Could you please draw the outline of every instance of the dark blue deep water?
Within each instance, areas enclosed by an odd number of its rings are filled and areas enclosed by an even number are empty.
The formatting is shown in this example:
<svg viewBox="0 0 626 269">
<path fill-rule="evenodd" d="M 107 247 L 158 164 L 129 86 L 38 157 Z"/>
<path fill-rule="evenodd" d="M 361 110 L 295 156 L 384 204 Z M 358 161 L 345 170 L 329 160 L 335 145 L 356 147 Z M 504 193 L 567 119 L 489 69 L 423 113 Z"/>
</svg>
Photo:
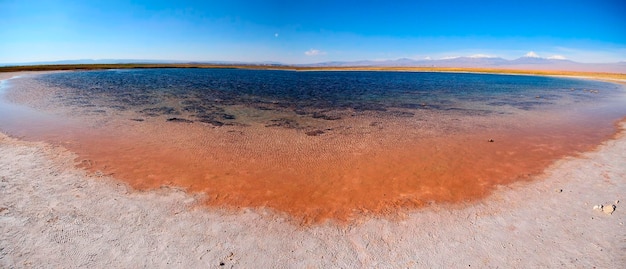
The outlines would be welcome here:
<svg viewBox="0 0 626 269">
<path fill-rule="evenodd" d="M 48 85 L 63 88 L 56 98 L 67 106 L 98 107 L 120 110 L 132 110 L 149 116 L 168 115 L 173 116 L 182 115 L 192 119 L 217 124 L 236 120 L 236 116 L 225 112 L 224 106 L 241 105 L 263 110 L 292 111 L 299 115 L 332 120 L 336 119 L 323 113 L 330 111 L 371 111 L 385 115 L 411 116 L 417 110 L 457 111 L 461 113 L 482 114 L 501 113 L 505 111 L 547 109 L 573 103 L 586 104 L 624 97 L 623 89 L 614 84 L 585 80 L 532 76 L 457 73 L 337 71 L 309 71 L 303 72 L 287 71 L 226 69 L 141 69 L 137 70 L 120 70 L 65 72 L 39 76 L 38 80 Z"/>
</svg>

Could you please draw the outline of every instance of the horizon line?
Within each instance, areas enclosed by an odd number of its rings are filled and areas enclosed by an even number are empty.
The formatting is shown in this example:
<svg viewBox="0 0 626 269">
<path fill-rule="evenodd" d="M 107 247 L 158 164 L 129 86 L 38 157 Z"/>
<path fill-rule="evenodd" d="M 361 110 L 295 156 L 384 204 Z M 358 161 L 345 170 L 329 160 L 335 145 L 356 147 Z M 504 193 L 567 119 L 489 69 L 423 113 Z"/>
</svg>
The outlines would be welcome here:
<svg viewBox="0 0 626 269">
<path fill-rule="evenodd" d="M 97 62 L 114 61 L 118 64 L 129 64 L 146 62 L 167 64 L 172 63 L 210 63 L 227 63 L 250 64 L 276 64 L 288 66 L 311 65 L 333 63 L 342 63 L 346 64 L 351 63 L 367 62 L 378 63 L 406 60 L 417 62 L 426 62 L 445 61 L 459 59 L 500 59 L 508 61 L 513 61 L 521 59 L 530 59 L 545 60 L 576 63 L 581 64 L 613 64 L 626 63 L 626 60 L 618 60 L 611 62 L 581 62 L 565 58 L 530 56 L 525 55 L 517 58 L 504 58 L 499 56 L 477 55 L 472 55 L 468 56 L 454 56 L 438 58 L 432 58 L 428 57 L 419 59 L 408 57 L 403 57 L 383 59 L 340 60 L 332 60 L 303 63 L 289 63 L 273 60 L 248 61 L 236 60 L 190 60 L 168 59 L 143 59 L 121 58 L 83 58 L 73 59 L 51 60 L 28 61 L 22 62 L 0 62 L 0 65 L 5 66 L 34 65 L 47 65 L 68 62 L 77 62 L 84 61 Z M 70 64 L 82 64 L 80 63 L 67 63 Z M 88 65 L 93 63 L 84 63 Z"/>
</svg>

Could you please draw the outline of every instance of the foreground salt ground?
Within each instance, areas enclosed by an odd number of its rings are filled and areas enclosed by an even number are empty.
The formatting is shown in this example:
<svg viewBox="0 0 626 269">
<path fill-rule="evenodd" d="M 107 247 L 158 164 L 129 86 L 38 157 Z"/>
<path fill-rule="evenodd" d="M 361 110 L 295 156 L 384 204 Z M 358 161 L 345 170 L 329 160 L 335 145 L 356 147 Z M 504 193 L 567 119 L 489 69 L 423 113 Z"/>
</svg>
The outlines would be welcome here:
<svg viewBox="0 0 626 269">
<path fill-rule="evenodd" d="M 0 134 L 0 267 L 128 267 L 265 268 L 340 267 L 385 268 L 424 267 L 507 267 L 514 268 L 535 267 L 622 268 L 626 262 L 626 209 L 618 200 L 626 201 L 626 137 L 610 141 L 601 146 L 598 151 L 561 161 L 549 168 L 545 177 L 530 183 L 519 183 L 501 189 L 485 200 L 469 206 L 435 205 L 413 212 L 398 220 L 380 218 L 368 219 L 346 226 L 329 223 L 307 227 L 300 227 L 269 211 L 250 209 L 235 213 L 194 206 L 202 197 L 189 195 L 180 190 L 166 188 L 149 192 L 134 192 L 112 179 L 89 176 L 73 167 L 73 155 L 60 148 L 39 143 L 23 142 Z M 616 205 L 616 210 L 611 215 L 592 209 L 597 204 Z"/>
</svg>

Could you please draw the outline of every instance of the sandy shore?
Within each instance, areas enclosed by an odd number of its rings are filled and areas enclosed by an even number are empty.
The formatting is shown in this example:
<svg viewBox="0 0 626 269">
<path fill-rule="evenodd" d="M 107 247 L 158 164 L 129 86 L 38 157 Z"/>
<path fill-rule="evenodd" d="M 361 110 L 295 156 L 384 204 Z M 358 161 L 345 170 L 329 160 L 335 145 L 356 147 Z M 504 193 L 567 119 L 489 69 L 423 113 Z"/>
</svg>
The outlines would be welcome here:
<svg viewBox="0 0 626 269">
<path fill-rule="evenodd" d="M 626 211 L 622 205 L 626 200 L 626 136 L 622 135 L 581 156 L 559 161 L 546 170 L 543 176 L 532 182 L 518 183 L 501 188 L 485 200 L 469 205 L 432 205 L 423 209 L 409 212 L 397 219 L 373 218 L 346 226 L 328 223 L 304 227 L 298 226 L 268 209 L 243 209 L 237 212 L 201 207 L 203 195 L 191 195 L 177 189 L 165 188 L 156 191 L 138 192 L 112 178 L 91 176 L 75 168 L 74 155 L 62 148 L 41 143 L 20 141 L 0 133 L 0 267 L 119 267 L 300 268 L 406 268 L 494 267 L 525 268 L 531 267 L 622 268 L 626 262 Z M 610 214 L 593 208 L 597 205 L 616 210 Z"/>
</svg>

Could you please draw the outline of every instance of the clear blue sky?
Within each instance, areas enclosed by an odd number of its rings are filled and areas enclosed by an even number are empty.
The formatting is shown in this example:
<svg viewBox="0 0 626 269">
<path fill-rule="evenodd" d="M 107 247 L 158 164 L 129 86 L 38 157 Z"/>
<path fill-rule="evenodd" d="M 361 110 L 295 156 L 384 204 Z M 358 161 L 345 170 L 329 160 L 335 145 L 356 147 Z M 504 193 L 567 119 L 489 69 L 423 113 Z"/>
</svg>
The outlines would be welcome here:
<svg viewBox="0 0 626 269">
<path fill-rule="evenodd" d="M 609 62 L 626 61 L 626 0 L 552 1 L 546 0 L 500 1 L 392 1 L 328 1 L 324 0 L 264 1 L 221 0 L 193 1 L 177 0 L 167 1 L 29 0 L 0 0 L 0 63 L 6 63 L 79 59 L 149 59 L 172 60 L 277 61 L 285 63 L 311 63 L 315 62 L 409 58 L 417 59 L 480 55 L 498 56 L 509 59 L 517 58 L 532 50 L 541 57 L 555 56 L 582 62 Z"/>
</svg>

